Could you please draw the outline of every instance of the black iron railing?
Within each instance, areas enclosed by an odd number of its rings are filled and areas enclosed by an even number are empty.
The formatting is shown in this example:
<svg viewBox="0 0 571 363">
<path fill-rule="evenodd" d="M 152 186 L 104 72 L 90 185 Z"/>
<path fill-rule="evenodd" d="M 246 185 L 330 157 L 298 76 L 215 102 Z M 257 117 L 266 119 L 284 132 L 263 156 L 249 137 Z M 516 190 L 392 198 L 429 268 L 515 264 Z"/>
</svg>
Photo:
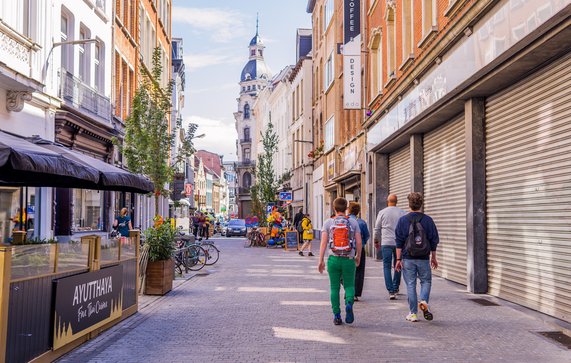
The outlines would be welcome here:
<svg viewBox="0 0 571 363">
<path fill-rule="evenodd" d="M 69 103 L 81 111 L 86 112 L 92 116 L 96 116 L 103 121 L 110 123 L 111 121 L 111 104 L 110 99 L 99 93 L 96 89 L 92 88 L 86 84 L 80 79 L 76 77 L 65 69 L 61 69 L 59 73 L 60 77 L 60 97 L 63 98 L 66 103 Z"/>
</svg>

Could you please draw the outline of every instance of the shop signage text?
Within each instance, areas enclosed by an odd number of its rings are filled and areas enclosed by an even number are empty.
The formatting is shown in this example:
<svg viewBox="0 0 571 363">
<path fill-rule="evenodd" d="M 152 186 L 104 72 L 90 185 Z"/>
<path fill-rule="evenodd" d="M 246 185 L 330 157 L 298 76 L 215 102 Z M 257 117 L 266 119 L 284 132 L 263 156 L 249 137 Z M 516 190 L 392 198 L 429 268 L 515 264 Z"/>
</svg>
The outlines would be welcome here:
<svg viewBox="0 0 571 363">
<path fill-rule="evenodd" d="M 360 0 L 344 0 L 344 33 L 343 56 L 344 80 L 343 98 L 344 100 L 344 109 L 361 109 L 361 85 L 362 81 L 361 76 L 361 12 Z"/>
<path fill-rule="evenodd" d="M 119 265 L 92 272 L 84 273 L 56 280 L 55 284 L 56 290 L 54 320 L 54 350 L 59 348 L 117 318 L 121 317 L 122 307 L 123 267 Z"/>
</svg>

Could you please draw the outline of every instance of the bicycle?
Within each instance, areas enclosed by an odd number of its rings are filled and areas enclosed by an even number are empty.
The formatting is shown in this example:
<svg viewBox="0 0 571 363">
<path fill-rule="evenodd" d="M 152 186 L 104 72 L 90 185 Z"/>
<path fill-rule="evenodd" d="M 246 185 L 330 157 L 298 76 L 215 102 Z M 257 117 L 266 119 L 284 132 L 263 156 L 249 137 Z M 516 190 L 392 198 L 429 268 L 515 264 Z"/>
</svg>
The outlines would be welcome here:
<svg viewBox="0 0 571 363">
<path fill-rule="evenodd" d="M 205 265 L 214 265 L 218 261 L 219 257 L 220 250 L 216 247 L 212 241 L 204 241 L 200 238 L 198 242 L 194 242 L 192 236 L 186 236 L 184 232 L 178 230 L 176 234 L 177 241 L 184 243 L 185 247 L 190 247 L 188 246 L 196 245 L 200 247 L 204 250 L 205 258 Z"/>
<path fill-rule="evenodd" d="M 198 244 L 188 244 L 183 241 L 179 240 L 176 241 L 178 249 L 173 253 L 173 256 L 175 264 L 175 270 L 182 274 L 183 272 L 182 266 L 184 268 L 184 272 L 193 271 L 198 271 L 206 265 L 207 257 L 206 251 Z"/>
<path fill-rule="evenodd" d="M 265 236 L 257 227 L 253 227 L 251 231 L 248 234 L 244 247 L 264 247 L 267 245 L 265 240 Z"/>
</svg>

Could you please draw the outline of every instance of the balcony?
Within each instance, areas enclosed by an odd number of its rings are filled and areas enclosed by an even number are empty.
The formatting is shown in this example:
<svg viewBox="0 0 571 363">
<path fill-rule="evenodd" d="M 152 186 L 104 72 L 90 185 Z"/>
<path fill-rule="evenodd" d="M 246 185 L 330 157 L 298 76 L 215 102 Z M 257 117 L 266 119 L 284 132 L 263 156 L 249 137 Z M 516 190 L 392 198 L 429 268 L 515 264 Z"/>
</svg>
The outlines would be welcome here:
<svg viewBox="0 0 571 363">
<path fill-rule="evenodd" d="M 101 94 L 96 90 L 87 85 L 81 80 L 62 68 L 59 73 L 60 81 L 60 97 L 64 100 L 66 104 L 78 110 L 87 116 L 95 119 L 105 124 L 111 124 L 111 103 L 109 99 Z"/>
<path fill-rule="evenodd" d="M 252 141 L 253 140 L 249 137 L 241 139 L 240 140 L 240 144 L 251 143 Z"/>
<path fill-rule="evenodd" d="M 251 193 L 250 188 L 247 188 L 242 187 L 238 188 L 239 190 L 239 195 L 250 195 Z"/>
</svg>

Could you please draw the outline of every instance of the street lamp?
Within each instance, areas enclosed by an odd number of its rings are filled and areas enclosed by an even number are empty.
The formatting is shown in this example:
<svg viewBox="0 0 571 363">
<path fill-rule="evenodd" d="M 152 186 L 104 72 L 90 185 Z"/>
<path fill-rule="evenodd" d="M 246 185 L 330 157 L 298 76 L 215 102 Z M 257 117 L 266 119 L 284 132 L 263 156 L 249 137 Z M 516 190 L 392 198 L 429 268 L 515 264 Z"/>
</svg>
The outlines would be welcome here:
<svg viewBox="0 0 571 363">
<path fill-rule="evenodd" d="M 54 42 L 48 54 L 47 58 L 46 63 L 42 71 L 42 81 L 45 81 L 46 73 L 48 69 L 49 65 L 49 61 L 51 56 L 54 49 L 55 48 L 59 46 L 84 44 L 95 43 L 99 42 L 99 40 L 97 39 L 79 39 L 81 40 L 77 40 L 58 42 Z"/>
</svg>

